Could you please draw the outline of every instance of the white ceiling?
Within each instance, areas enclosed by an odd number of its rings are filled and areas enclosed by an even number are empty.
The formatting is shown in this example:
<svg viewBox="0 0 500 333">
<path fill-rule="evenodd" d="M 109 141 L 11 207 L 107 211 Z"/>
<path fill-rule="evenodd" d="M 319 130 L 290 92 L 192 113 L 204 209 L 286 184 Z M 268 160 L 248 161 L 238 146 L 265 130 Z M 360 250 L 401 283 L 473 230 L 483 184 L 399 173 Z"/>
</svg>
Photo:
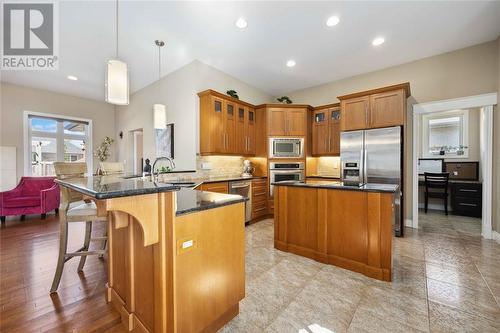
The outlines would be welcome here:
<svg viewBox="0 0 500 333">
<path fill-rule="evenodd" d="M 307 2 L 205 2 L 120 1 L 120 57 L 129 64 L 131 91 L 137 91 L 157 79 L 157 50 L 153 40 L 162 38 L 167 44 L 163 51 L 163 75 L 175 70 L 197 58 L 268 93 L 276 95 L 434 55 L 495 39 L 500 33 L 500 2 L 459 2 L 455 1 L 431 2 Z M 65 1 L 60 3 L 60 66 L 58 71 L 3 71 L 1 80 L 100 100 L 104 98 L 103 88 L 105 61 L 114 56 L 114 1 Z M 339 15 L 340 23 L 334 27 L 326 27 L 325 22 L 330 15 Z M 247 19 L 248 27 L 242 31 L 233 24 L 240 15 Z M 386 41 L 381 47 L 373 47 L 370 42 L 376 36 L 384 36 Z M 286 61 L 293 58 L 298 64 L 292 68 L 285 67 Z M 65 77 L 70 74 L 78 77 L 79 81 L 70 81 Z"/>
</svg>

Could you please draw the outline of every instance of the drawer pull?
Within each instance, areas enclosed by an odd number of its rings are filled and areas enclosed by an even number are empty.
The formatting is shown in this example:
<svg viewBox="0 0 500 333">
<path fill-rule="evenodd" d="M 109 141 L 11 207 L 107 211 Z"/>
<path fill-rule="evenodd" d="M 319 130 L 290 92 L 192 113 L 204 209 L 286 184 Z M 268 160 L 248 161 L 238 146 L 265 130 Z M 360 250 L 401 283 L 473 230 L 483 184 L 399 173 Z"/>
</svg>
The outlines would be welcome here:
<svg viewBox="0 0 500 333">
<path fill-rule="evenodd" d="M 465 206 L 477 207 L 477 204 L 462 203 L 458 203 L 460 204 L 458 205 Z"/>
<path fill-rule="evenodd" d="M 477 190 L 473 189 L 459 189 L 459 191 L 464 192 L 477 192 Z"/>
</svg>

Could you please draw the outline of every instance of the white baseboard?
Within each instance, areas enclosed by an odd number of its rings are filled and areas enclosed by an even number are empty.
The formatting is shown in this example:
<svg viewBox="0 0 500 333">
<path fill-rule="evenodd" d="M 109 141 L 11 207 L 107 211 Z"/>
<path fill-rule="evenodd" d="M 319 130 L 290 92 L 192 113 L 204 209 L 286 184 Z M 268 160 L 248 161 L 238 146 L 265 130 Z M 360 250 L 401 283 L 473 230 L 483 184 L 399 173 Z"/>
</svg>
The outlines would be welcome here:
<svg viewBox="0 0 500 333">
<path fill-rule="evenodd" d="M 412 219 L 405 219 L 404 223 L 405 227 L 408 227 L 413 228 L 413 223 Z"/>
<path fill-rule="evenodd" d="M 500 233 L 499 233 L 496 231 L 492 231 L 491 236 L 492 236 L 492 240 L 493 238 L 496 242 L 500 243 Z"/>
</svg>

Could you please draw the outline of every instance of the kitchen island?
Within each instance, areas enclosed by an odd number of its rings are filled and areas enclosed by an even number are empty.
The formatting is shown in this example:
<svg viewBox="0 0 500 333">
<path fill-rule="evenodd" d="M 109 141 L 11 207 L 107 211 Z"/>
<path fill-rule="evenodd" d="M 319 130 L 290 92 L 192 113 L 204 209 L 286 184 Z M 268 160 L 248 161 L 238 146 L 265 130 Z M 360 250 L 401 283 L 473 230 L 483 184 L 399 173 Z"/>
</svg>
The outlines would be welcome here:
<svg viewBox="0 0 500 333">
<path fill-rule="evenodd" d="M 84 194 L 96 202 L 99 214 L 108 215 L 108 278 L 106 298 L 120 312 L 122 320 L 127 330 L 137 332 L 215 332 L 239 313 L 239 301 L 245 297 L 244 232 L 244 198 L 240 196 L 181 189 L 174 185 L 149 182 L 141 179 L 126 179 L 108 176 L 56 180 L 59 185 Z"/>
<path fill-rule="evenodd" d="M 274 228 L 274 245 L 276 249 L 292 253 L 361 273 L 367 276 L 384 281 L 391 281 L 393 224 L 395 219 L 394 207 L 398 186 L 387 184 L 368 184 L 361 186 L 346 186 L 342 182 L 328 181 L 309 181 L 301 182 L 291 181 L 275 183 L 274 204 L 275 219 Z"/>
</svg>

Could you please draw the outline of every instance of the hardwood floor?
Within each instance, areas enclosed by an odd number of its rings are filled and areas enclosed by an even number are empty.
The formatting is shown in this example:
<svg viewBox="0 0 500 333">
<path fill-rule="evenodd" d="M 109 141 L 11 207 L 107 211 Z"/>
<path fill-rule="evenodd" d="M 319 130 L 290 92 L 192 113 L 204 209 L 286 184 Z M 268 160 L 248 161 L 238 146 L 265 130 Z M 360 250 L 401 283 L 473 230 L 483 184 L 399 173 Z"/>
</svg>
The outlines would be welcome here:
<svg viewBox="0 0 500 333">
<path fill-rule="evenodd" d="M 5 228 L 0 229 L 0 333 L 15 332 L 126 332 L 120 322 L 120 316 L 104 299 L 104 292 L 107 275 L 106 268 L 106 258 L 100 259 L 94 256 L 88 258 L 83 273 L 77 274 L 78 258 L 72 259 L 66 263 L 58 293 L 50 295 L 49 290 L 55 271 L 58 249 L 59 226 L 57 217 L 49 214 L 45 221 L 33 216 L 28 216 L 25 221 L 7 221 Z M 71 223 L 68 244 L 69 249 L 75 249 L 82 244 L 84 232 L 84 223 Z M 105 227 L 102 223 L 102 227 L 94 229 L 93 233 L 100 235 Z"/>
</svg>

